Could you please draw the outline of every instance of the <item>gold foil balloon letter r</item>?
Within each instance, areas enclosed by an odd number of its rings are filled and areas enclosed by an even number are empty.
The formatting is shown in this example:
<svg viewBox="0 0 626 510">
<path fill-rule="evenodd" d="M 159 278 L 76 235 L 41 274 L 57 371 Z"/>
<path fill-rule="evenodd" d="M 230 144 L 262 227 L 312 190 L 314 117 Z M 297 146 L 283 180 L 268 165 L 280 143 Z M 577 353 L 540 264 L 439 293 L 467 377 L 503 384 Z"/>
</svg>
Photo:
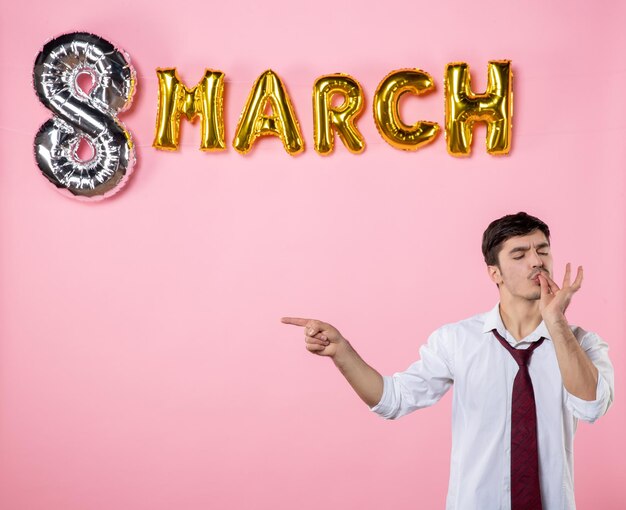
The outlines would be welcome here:
<svg viewBox="0 0 626 510">
<path fill-rule="evenodd" d="M 353 153 L 361 153 L 365 147 L 365 143 L 363 137 L 355 125 L 355 121 L 362 111 L 363 103 L 363 94 L 360 84 L 352 77 L 341 73 L 319 77 L 314 84 L 313 99 L 314 132 L 315 150 L 322 155 L 326 155 L 332 152 L 334 147 L 334 129 L 337 131 L 343 144 Z M 335 94 L 343 96 L 343 103 L 337 106 L 332 106 L 332 99 Z"/>
</svg>

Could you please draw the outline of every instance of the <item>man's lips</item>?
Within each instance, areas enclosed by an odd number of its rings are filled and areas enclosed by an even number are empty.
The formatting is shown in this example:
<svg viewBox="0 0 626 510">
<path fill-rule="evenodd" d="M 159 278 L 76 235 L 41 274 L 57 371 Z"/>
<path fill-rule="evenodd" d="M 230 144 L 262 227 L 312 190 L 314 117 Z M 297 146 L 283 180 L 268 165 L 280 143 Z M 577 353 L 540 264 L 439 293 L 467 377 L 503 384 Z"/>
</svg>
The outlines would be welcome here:
<svg viewBox="0 0 626 510">
<path fill-rule="evenodd" d="M 539 277 L 538 279 L 539 274 L 544 273 L 544 275 L 548 275 L 548 272 L 544 270 L 538 270 L 540 271 L 533 272 L 528 278 L 534 281 L 539 282 Z"/>
</svg>

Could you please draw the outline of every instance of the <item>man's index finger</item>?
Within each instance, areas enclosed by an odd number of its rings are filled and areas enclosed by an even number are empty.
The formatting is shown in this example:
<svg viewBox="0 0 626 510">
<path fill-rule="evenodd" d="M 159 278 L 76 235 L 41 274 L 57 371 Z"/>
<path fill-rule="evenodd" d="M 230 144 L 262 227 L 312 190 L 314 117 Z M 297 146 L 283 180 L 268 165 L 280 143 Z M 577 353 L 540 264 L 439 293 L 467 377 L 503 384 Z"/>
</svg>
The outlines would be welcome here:
<svg viewBox="0 0 626 510">
<path fill-rule="evenodd" d="M 285 324 L 289 324 L 298 326 L 303 327 L 307 326 L 307 325 L 310 321 L 310 319 L 291 317 L 283 317 L 282 319 L 281 317 L 281 322 Z"/>
</svg>

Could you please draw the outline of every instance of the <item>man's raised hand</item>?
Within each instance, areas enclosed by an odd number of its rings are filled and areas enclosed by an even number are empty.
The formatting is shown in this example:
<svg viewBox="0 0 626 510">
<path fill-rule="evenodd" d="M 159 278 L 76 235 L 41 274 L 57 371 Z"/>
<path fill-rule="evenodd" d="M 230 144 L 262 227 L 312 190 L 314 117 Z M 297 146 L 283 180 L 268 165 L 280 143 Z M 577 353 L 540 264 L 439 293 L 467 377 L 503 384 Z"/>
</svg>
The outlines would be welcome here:
<svg viewBox="0 0 626 510">
<path fill-rule="evenodd" d="M 337 329 L 331 325 L 318 320 L 292 317 L 283 317 L 281 320 L 282 323 L 299 326 L 304 328 L 306 349 L 312 353 L 322 356 L 334 357 L 339 346 L 346 341 Z"/>
<path fill-rule="evenodd" d="M 540 272 L 538 276 L 541 287 L 540 307 L 542 315 L 544 319 L 558 319 L 562 317 L 570 303 L 573 296 L 580 288 L 583 280 L 583 270 L 582 266 L 578 266 L 576 278 L 573 283 L 570 282 L 571 278 L 571 268 L 570 263 L 567 263 L 562 287 L 561 288 L 546 274 Z"/>
</svg>

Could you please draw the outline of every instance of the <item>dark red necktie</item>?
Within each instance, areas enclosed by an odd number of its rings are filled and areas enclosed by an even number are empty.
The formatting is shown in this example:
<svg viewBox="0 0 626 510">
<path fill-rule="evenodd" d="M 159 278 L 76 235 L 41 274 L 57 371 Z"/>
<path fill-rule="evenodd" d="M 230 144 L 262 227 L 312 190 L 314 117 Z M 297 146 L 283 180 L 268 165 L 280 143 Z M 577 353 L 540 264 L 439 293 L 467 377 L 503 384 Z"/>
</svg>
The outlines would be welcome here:
<svg viewBox="0 0 626 510">
<path fill-rule="evenodd" d="M 527 349 L 514 349 L 494 328 L 493 333 L 500 342 L 511 354 L 519 366 L 518 372 L 514 380 L 512 394 L 511 427 L 511 510 L 542 510 L 539 475 L 539 468 L 537 438 L 537 421 L 535 400 L 532 382 L 528 370 L 528 365 L 533 351 L 542 344 L 544 338 L 541 338 Z"/>
</svg>

